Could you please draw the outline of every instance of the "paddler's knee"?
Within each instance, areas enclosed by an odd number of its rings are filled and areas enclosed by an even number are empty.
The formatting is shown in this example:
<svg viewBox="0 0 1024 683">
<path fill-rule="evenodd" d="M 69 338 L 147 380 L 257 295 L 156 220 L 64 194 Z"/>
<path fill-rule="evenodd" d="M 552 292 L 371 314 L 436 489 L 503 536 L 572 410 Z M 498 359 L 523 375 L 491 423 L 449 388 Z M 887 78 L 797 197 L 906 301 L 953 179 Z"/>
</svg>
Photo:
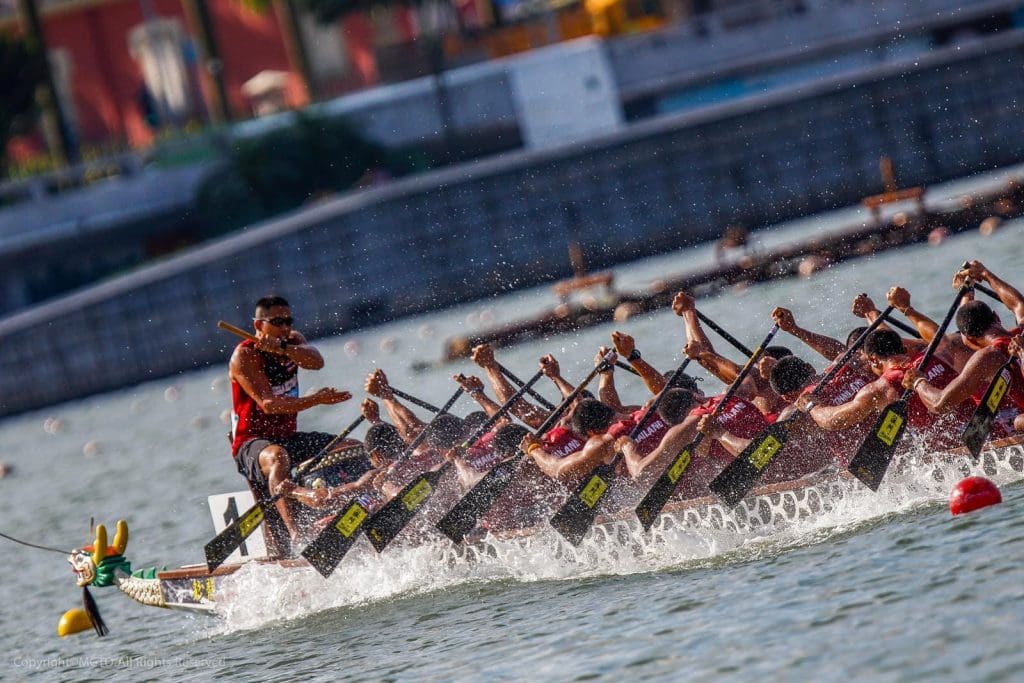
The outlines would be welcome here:
<svg viewBox="0 0 1024 683">
<path fill-rule="evenodd" d="M 274 469 L 283 468 L 283 472 L 290 472 L 291 465 L 289 456 L 286 450 L 279 445 L 271 444 L 265 448 L 260 452 L 259 459 L 260 465 L 264 472 L 267 473 Z"/>
</svg>

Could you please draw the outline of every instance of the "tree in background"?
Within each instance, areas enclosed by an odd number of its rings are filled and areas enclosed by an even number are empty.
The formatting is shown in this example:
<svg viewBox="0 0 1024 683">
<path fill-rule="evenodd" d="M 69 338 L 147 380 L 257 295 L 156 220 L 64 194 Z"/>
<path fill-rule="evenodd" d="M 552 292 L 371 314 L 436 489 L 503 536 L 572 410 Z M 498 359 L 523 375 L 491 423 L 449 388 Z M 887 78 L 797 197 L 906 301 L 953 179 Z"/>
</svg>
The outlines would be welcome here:
<svg viewBox="0 0 1024 683">
<path fill-rule="evenodd" d="M 13 36 L 0 34 L 0 93 L 4 93 L 0 100 L 0 150 L 4 151 L 0 159 L 0 174 L 5 175 L 7 166 L 6 147 L 11 138 L 28 130 L 37 120 L 39 112 L 36 103 L 36 90 L 45 80 L 45 62 L 39 53 L 30 49 L 22 39 Z"/>
</svg>

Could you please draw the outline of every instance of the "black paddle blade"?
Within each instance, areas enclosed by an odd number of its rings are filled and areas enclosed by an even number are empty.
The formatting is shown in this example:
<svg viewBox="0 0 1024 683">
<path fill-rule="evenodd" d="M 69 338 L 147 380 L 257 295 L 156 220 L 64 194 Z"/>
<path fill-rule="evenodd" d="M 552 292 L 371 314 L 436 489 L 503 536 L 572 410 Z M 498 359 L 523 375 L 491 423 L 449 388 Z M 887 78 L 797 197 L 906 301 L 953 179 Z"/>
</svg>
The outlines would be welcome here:
<svg viewBox="0 0 1024 683">
<path fill-rule="evenodd" d="M 208 571 L 212 572 L 224 562 L 259 526 L 265 520 L 264 503 L 257 503 L 228 526 L 213 539 L 204 546 L 204 550 Z"/>
<path fill-rule="evenodd" d="M 325 578 L 329 577 L 356 540 L 364 522 L 370 513 L 359 501 L 352 501 L 349 506 L 333 519 L 309 545 L 300 554 Z"/>
<path fill-rule="evenodd" d="M 603 465 L 594 469 L 550 520 L 551 525 L 574 546 L 578 546 L 592 525 L 597 513 L 597 507 L 606 494 L 611 484 L 615 468 L 609 465 Z"/>
<path fill-rule="evenodd" d="M 675 491 L 680 480 L 691 463 L 692 453 L 696 443 L 691 443 L 682 450 L 658 479 L 644 498 L 635 509 L 635 513 L 645 530 L 649 530 L 666 503 Z"/>
<path fill-rule="evenodd" d="M 989 435 L 993 421 L 998 413 L 1000 405 L 1009 388 L 1011 379 L 1009 372 L 1005 366 L 994 377 L 980 403 L 962 433 L 962 440 L 977 462 L 983 446 Z"/>
<path fill-rule="evenodd" d="M 767 430 L 752 441 L 709 485 L 710 490 L 728 506 L 733 507 L 743 499 L 756 483 L 764 469 L 780 452 L 789 439 L 789 423 L 772 424 Z"/>
<path fill-rule="evenodd" d="M 460 543 L 477 525 L 480 517 L 487 512 L 506 489 L 518 470 L 522 458 L 522 454 L 495 466 L 436 524 L 437 528 L 455 543 Z"/>
<path fill-rule="evenodd" d="M 851 461 L 848 470 L 873 491 L 877 491 L 906 427 L 907 409 L 906 401 L 901 399 L 887 407 L 882 413 L 875 426 Z"/>
<path fill-rule="evenodd" d="M 366 525 L 366 533 L 377 552 L 382 552 L 406 526 L 434 493 L 439 479 L 450 464 L 446 464 L 442 469 L 422 474 L 411 482 L 399 493 L 370 518 Z"/>
</svg>

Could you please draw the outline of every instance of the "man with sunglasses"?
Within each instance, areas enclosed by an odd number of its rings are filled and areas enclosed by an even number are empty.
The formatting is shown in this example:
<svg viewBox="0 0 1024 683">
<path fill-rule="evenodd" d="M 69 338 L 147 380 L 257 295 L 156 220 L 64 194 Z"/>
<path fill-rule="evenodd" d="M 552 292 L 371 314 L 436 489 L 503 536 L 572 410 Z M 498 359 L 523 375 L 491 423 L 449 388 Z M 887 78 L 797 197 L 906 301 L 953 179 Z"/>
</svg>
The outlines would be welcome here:
<svg viewBox="0 0 1024 683">
<path fill-rule="evenodd" d="M 292 480 L 291 469 L 319 453 L 333 438 L 331 434 L 297 431 L 297 413 L 315 406 L 337 404 L 352 398 L 349 392 L 326 387 L 306 396 L 299 396 L 298 369 L 319 370 L 324 366 L 323 356 L 294 328 L 289 303 L 279 295 L 260 298 L 256 304 L 254 318 L 255 340 L 245 340 L 234 349 L 229 366 L 232 394 L 232 453 L 239 471 L 247 480 L 257 500 L 263 501 L 278 493 L 284 494 L 276 503 L 277 515 L 269 514 L 267 518 L 268 539 L 271 555 L 290 557 L 292 543 L 298 536 L 293 507 L 293 500 L 315 508 L 329 501 L 330 489 L 310 489 L 299 486 Z M 344 441 L 338 447 L 350 445 Z"/>
</svg>

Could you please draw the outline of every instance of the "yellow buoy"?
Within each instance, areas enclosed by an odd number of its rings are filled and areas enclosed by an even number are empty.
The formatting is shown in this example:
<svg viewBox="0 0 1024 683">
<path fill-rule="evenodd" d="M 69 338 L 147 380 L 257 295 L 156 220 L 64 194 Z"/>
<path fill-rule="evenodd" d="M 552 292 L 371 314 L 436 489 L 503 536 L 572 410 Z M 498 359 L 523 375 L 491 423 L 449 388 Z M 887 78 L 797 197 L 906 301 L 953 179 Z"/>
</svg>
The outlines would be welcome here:
<svg viewBox="0 0 1024 683">
<path fill-rule="evenodd" d="M 81 632 L 87 630 L 93 629 L 93 624 L 90 618 L 84 609 L 75 607 L 64 613 L 59 622 L 57 629 L 57 633 L 61 637 Z"/>
</svg>

